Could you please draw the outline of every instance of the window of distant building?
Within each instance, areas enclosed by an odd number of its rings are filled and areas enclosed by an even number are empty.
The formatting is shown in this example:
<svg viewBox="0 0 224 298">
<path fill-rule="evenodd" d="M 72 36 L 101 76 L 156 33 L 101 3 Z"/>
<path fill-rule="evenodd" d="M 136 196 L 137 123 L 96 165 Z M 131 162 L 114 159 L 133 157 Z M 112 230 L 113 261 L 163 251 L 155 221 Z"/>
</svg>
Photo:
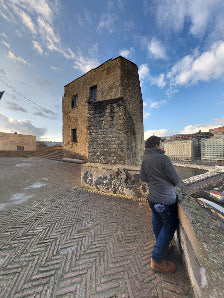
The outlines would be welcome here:
<svg viewBox="0 0 224 298">
<path fill-rule="evenodd" d="M 17 150 L 20 151 L 24 151 L 24 146 L 17 146 Z"/>
<path fill-rule="evenodd" d="M 78 95 L 74 95 L 76 96 L 73 96 L 72 101 L 72 109 L 76 107 L 77 105 Z"/>
<path fill-rule="evenodd" d="M 96 85 L 91 87 L 90 86 L 90 91 L 89 102 L 94 101 L 98 100 L 97 99 L 97 86 Z"/>
<path fill-rule="evenodd" d="M 72 142 L 77 142 L 77 129 L 72 129 Z"/>
</svg>

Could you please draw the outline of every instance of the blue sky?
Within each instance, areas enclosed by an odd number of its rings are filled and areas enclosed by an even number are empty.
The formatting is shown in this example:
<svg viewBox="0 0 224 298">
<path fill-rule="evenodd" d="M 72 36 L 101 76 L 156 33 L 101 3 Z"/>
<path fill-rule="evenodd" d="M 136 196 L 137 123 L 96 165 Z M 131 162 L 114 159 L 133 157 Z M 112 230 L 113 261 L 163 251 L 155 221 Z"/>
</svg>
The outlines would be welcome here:
<svg viewBox="0 0 224 298">
<path fill-rule="evenodd" d="M 0 0 L 0 91 L 6 91 L 0 102 L 0 131 L 13 132 L 36 135 L 39 140 L 62 141 L 62 98 L 65 85 L 86 72 L 107 60 L 122 55 L 138 65 L 144 105 L 144 125 L 145 139 L 153 134 L 165 136 L 181 133 L 190 133 L 224 125 L 224 0 L 218 0 L 150 0 L 95 0 L 62 0 Z"/>
</svg>

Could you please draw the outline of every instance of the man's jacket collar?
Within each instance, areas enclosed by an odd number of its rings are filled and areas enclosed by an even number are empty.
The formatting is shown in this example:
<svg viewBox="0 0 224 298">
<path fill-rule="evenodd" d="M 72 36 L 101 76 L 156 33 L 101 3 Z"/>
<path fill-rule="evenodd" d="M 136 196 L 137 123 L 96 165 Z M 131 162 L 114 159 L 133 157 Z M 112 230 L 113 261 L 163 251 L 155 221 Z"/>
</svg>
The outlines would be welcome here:
<svg viewBox="0 0 224 298">
<path fill-rule="evenodd" d="M 157 147 L 153 147 L 151 148 L 146 148 L 144 153 L 147 154 L 165 154 L 165 151 L 160 149 L 155 148 Z"/>
</svg>

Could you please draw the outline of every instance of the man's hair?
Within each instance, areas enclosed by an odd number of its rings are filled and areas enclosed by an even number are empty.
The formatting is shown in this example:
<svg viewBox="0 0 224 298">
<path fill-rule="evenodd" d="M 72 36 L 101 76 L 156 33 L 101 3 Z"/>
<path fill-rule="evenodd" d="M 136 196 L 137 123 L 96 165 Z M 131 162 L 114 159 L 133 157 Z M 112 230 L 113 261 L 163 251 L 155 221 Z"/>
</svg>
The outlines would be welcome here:
<svg viewBox="0 0 224 298">
<path fill-rule="evenodd" d="M 159 145 L 161 141 L 161 138 L 156 136 L 152 136 L 148 138 L 145 143 L 145 148 L 149 148 L 156 147 L 156 145 Z"/>
</svg>

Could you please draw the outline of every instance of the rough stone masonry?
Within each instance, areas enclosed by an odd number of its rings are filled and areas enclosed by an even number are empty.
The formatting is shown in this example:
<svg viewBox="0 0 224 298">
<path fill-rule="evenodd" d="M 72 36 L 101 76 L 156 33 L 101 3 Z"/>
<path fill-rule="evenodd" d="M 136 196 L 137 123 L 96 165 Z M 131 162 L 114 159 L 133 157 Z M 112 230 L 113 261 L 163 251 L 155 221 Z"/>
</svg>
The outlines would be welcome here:
<svg viewBox="0 0 224 298">
<path fill-rule="evenodd" d="M 114 59 L 111 59 L 65 86 L 63 101 L 63 147 L 65 157 L 79 157 L 91 163 L 112 164 L 119 164 L 135 166 L 140 166 L 144 148 L 143 123 L 143 104 L 140 84 L 137 65 L 120 56 Z"/>
</svg>

